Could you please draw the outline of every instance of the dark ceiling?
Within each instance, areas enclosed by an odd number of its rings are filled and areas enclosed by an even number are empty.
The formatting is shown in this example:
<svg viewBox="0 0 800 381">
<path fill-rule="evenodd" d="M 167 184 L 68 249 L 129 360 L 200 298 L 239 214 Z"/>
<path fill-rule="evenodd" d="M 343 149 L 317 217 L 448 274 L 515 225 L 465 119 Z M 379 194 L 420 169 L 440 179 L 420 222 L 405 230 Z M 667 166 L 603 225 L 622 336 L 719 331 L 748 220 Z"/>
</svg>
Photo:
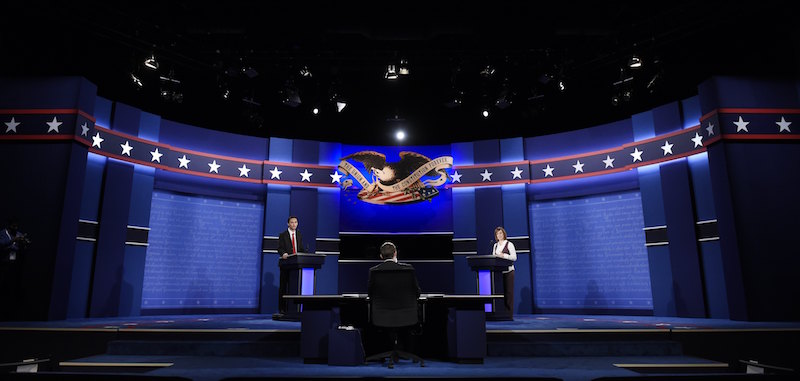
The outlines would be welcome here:
<svg viewBox="0 0 800 381">
<path fill-rule="evenodd" d="M 694 95 L 698 84 L 711 75 L 738 75 L 795 78 L 798 72 L 799 36 L 788 2 L 673 1 L 669 2 L 555 2 L 525 1 L 460 2 L 446 1 L 413 2 L 307 1 L 302 2 L 230 1 L 209 3 L 192 1 L 74 3 L 76 2 L 31 2 L 0 5 L 3 55 L 0 65 L 4 76 L 83 75 L 98 86 L 98 94 L 183 123 L 242 134 L 378 145 L 396 144 L 392 133 L 401 126 L 409 136 L 404 144 L 417 145 L 548 134 L 612 122 L 659 105 Z M 384 79 L 385 66 L 407 60 L 410 74 L 391 81 Z M 287 83 L 293 83 L 302 102 L 294 107 L 284 104 Z M 335 92 L 348 102 L 340 113 L 330 100 Z M 637 70 L 626 66 L 632 54 L 640 55 L 644 64 Z M 155 72 L 144 67 L 143 62 L 152 53 L 160 65 Z M 461 104 L 447 104 L 455 94 L 462 94 Z M 487 64 L 495 70 L 491 76 L 480 75 Z M 142 87 L 134 85 L 131 74 L 141 79 Z M 487 119 L 481 115 L 483 106 L 491 112 Z M 304 65 L 312 76 L 299 75 Z M 320 114 L 311 114 L 312 107 L 320 107 Z M 175 78 L 180 84 L 158 78 Z M 508 97 L 497 102 L 504 90 Z"/>
</svg>

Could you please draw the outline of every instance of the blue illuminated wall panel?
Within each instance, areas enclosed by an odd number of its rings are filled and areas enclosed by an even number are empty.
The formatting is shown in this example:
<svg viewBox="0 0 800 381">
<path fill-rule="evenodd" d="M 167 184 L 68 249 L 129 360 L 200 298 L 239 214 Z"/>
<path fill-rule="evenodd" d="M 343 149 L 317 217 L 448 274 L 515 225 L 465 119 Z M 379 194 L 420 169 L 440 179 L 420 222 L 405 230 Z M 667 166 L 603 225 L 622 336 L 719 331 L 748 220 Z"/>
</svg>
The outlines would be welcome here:
<svg viewBox="0 0 800 381">
<path fill-rule="evenodd" d="M 626 192 L 571 199 L 537 202 L 531 203 L 530 210 L 535 253 L 534 260 L 534 299 L 537 309 L 542 311 L 575 310 L 652 310 L 652 301 L 647 254 L 644 246 L 643 219 L 639 192 Z"/>
<path fill-rule="evenodd" d="M 255 310 L 258 306 L 261 247 L 260 237 L 263 208 L 262 203 L 203 196 L 187 195 L 161 191 L 153 191 L 150 224 L 151 229 L 146 259 L 141 309 L 236 309 Z"/>
</svg>

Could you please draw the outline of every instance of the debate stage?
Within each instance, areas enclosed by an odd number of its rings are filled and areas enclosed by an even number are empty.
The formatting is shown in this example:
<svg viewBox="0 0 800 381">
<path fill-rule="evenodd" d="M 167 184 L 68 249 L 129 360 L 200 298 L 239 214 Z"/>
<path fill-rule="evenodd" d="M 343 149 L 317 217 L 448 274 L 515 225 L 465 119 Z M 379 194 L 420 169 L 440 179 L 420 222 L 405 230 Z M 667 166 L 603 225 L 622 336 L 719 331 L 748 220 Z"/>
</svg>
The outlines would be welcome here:
<svg viewBox="0 0 800 381">
<path fill-rule="evenodd" d="M 397 378 L 401 379 L 480 378 L 590 380 L 615 378 L 644 379 L 665 376 L 689 379 L 751 379 L 797 379 L 797 345 L 800 341 L 800 322 L 747 322 L 718 319 L 699 319 L 645 316 L 517 314 L 513 321 L 486 321 L 487 355 L 482 364 L 463 364 L 441 359 L 426 359 L 426 368 L 403 360 L 392 370 L 378 363 L 349 366 L 304 363 L 300 355 L 300 322 L 274 321 L 267 315 L 169 315 L 128 318 L 104 318 L 41 322 L 0 322 L 3 363 L 32 358 L 48 360 L 39 365 L 39 372 L 55 372 L 64 378 L 69 372 L 84 375 L 114 374 L 116 379 L 148 376 L 152 379 L 171 376 L 187 380 L 264 379 Z M 765 375 L 746 374 L 747 364 L 743 361 L 757 361 L 760 366 L 751 366 L 750 371 L 764 371 Z M 0 379 L 15 379 L 6 368 Z"/>
</svg>

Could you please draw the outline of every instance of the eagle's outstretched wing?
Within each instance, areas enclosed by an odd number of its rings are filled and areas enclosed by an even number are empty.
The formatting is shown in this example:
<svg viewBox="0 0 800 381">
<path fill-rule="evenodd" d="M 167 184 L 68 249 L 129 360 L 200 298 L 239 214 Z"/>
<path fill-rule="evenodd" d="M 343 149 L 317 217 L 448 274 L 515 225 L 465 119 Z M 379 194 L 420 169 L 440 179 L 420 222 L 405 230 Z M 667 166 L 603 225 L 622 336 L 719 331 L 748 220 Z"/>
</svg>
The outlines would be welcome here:
<svg viewBox="0 0 800 381">
<path fill-rule="evenodd" d="M 401 158 L 400 162 L 396 164 L 398 174 L 398 178 L 402 179 L 408 176 L 420 167 L 430 161 L 431 159 L 419 153 L 408 151 L 403 151 L 398 154 Z M 437 172 L 432 170 L 424 175 L 431 176 L 438 176 Z"/>
<path fill-rule="evenodd" d="M 362 163 L 367 171 L 370 171 L 371 168 L 375 168 L 380 169 L 384 168 L 386 164 L 386 160 L 385 155 L 378 152 L 372 151 L 360 151 L 347 156 L 341 160 L 345 160 L 352 159 L 361 163 Z"/>
</svg>

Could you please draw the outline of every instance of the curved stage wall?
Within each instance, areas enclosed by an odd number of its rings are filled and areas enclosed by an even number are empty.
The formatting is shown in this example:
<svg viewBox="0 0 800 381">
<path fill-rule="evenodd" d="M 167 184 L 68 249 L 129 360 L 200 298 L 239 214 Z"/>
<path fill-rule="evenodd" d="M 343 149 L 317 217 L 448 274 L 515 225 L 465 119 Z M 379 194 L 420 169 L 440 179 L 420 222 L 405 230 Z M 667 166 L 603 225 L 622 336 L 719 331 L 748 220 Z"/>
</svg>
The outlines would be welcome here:
<svg viewBox="0 0 800 381">
<path fill-rule="evenodd" d="M 23 294 L 17 306 L 28 320 L 193 312 L 273 312 L 276 308 L 278 275 L 276 245 L 288 215 L 298 215 L 305 248 L 329 255 L 317 276 L 317 294 L 364 291 L 367 269 L 376 262 L 368 254 L 340 251 L 372 241 L 394 237 L 403 243 L 426 292 L 476 293 L 476 279 L 465 262 L 468 255 L 490 253 L 494 226 L 504 226 L 518 250 L 515 287 L 516 313 L 613 313 L 757 320 L 800 320 L 800 293 L 793 280 L 798 263 L 800 201 L 794 195 L 800 184 L 800 106 L 797 82 L 715 77 L 699 85 L 697 96 L 667 104 L 618 122 L 555 135 L 411 147 L 366 147 L 327 142 L 242 136 L 185 125 L 97 96 L 97 87 L 82 78 L 6 79 L 0 87 L 0 166 L 4 179 L 0 217 L 15 216 L 34 241 L 21 264 Z M 339 166 L 343 157 L 363 150 L 383 153 L 388 161 L 399 161 L 401 151 L 413 151 L 437 162 L 448 175 L 444 183 L 426 188 L 425 201 L 405 204 L 368 203 L 360 199 L 358 180 Z M 426 252 L 424 241 L 437 252 Z"/>
</svg>

